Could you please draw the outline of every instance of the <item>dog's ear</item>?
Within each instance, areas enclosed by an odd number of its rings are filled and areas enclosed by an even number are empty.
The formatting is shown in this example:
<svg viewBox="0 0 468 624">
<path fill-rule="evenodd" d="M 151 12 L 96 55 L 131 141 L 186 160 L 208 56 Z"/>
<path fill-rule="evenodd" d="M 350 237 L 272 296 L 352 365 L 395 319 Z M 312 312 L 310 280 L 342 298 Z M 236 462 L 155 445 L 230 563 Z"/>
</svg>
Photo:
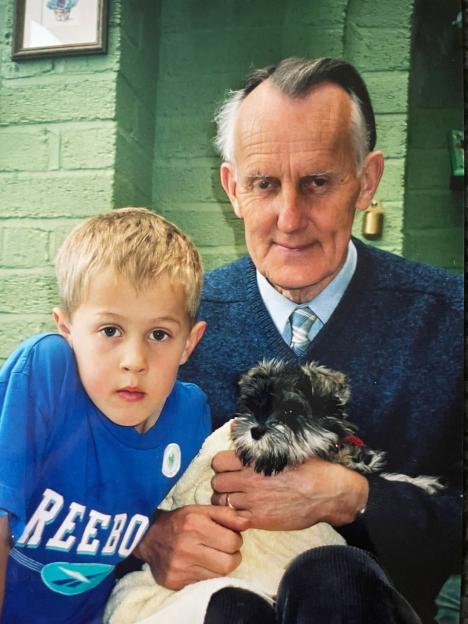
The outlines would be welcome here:
<svg viewBox="0 0 468 624">
<path fill-rule="evenodd" d="M 341 406 L 346 405 L 351 397 L 348 379 L 343 373 L 333 370 L 321 365 L 312 362 L 306 364 L 301 367 L 303 371 L 309 378 L 313 388 L 319 387 L 327 393 L 335 396 Z"/>
<path fill-rule="evenodd" d="M 264 359 L 252 367 L 241 376 L 238 383 L 240 392 L 241 394 L 255 389 L 258 385 L 269 380 L 274 376 L 282 372 L 287 367 L 284 361 L 277 359 L 272 359 L 268 360 Z"/>
<path fill-rule="evenodd" d="M 238 382 L 239 388 L 239 393 L 237 403 L 237 407 L 238 411 L 242 412 L 246 410 L 251 412 L 256 416 L 266 418 L 270 412 L 272 396 L 272 387 L 277 376 L 286 368 L 286 364 L 281 360 L 273 359 L 271 360 L 263 360 L 243 374 Z"/>
</svg>

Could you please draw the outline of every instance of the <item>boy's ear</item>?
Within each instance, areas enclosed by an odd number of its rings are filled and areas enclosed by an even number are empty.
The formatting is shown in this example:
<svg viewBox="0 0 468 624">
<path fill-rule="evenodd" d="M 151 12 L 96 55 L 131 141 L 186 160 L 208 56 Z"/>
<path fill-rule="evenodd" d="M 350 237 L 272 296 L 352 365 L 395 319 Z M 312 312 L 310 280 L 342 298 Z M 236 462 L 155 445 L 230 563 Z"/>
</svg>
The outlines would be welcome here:
<svg viewBox="0 0 468 624">
<path fill-rule="evenodd" d="M 61 308 L 55 307 L 52 312 L 53 319 L 57 327 L 59 333 L 66 339 L 70 346 L 72 346 L 71 337 L 71 324 L 68 316 Z"/>
<path fill-rule="evenodd" d="M 202 338 L 205 332 L 207 325 L 206 321 L 198 321 L 192 328 L 188 337 L 187 338 L 184 350 L 181 356 L 179 364 L 183 364 L 187 361 L 197 345 Z"/>
</svg>

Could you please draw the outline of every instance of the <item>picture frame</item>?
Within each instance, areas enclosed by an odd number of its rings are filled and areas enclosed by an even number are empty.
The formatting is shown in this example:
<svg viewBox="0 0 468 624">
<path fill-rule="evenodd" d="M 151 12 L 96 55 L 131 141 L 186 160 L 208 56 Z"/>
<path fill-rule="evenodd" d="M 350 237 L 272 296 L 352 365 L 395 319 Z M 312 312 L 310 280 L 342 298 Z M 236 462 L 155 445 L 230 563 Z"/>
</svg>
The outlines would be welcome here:
<svg viewBox="0 0 468 624">
<path fill-rule="evenodd" d="M 15 11 L 15 23 L 13 43 L 12 60 L 17 61 L 48 57 L 57 57 L 87 54 L 103 54 L 107 52 L 107 38 L 108 0 L 16 0 Z"/>
</svg>

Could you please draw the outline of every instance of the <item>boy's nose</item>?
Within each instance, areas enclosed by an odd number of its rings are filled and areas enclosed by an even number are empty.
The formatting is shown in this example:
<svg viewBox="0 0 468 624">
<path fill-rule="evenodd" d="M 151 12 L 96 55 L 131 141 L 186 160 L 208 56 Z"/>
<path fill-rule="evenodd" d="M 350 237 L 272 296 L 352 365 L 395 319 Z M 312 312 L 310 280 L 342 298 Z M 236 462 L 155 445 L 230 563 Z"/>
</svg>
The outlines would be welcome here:
<svg viewBox="0 0 468 624">
<path fill-rule="evenodd" d="M 134 373 L 144 373 L 147 369 L 146 360 L 143 353 L 141 349 L 135 348 L 126 351 L 121 360 L 120 366 L 122 370 Z"/>
<path fill-rule="evenodd" d="M 145 372 L 147 367 L 143 366 L 135 365 L 136 364 L 123 363 L 121 366 L 122 369 L 126 371 L 135 373 L 140 374 Z"/>
</svg>

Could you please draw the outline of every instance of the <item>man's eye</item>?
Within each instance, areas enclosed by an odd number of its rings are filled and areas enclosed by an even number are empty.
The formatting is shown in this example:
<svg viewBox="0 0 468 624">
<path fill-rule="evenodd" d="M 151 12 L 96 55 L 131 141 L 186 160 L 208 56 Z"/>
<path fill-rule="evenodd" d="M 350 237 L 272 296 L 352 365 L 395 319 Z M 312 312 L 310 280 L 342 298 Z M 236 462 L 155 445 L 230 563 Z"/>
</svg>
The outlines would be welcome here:
<svg viewBox="0 0 468 624">
<path fill-rule="evenodd" d="M 254 181 L 253 185 L 254 189 L 261 191 L 265 191 L 273 189 L 275 185 L 273 180 L 269 178 L 259 178 Z"/>
<path fill-rule="evenodd" d="M 329 183 L 328 179 L 324 177 L 314 177 L 311 181 L 311 187 L 316 190 L 325 190 Z"/>
<path fill-rule="evenodd" d="M 166 331 L 162 330 L 153 330 L 150 335 L 151 340 L 160 342 L 165 340 L 170 337 L 169 336 L 169 335 Z"/>
<path fill-rule="evenodd" d="M 310 191 L 325 190 L 329 182 L 328 178 L 322 177 L 311 176 L 304 181 L 304 188 Z"/>
<path fill-rule="evenodd" d="M 112 326 L 108 326 L 100 330 L 100 334 L 101 333 L 107 337 L 114 337 L 121 336 L 121 334 L 120 330 L 116 327 Z"/>
</svg>

